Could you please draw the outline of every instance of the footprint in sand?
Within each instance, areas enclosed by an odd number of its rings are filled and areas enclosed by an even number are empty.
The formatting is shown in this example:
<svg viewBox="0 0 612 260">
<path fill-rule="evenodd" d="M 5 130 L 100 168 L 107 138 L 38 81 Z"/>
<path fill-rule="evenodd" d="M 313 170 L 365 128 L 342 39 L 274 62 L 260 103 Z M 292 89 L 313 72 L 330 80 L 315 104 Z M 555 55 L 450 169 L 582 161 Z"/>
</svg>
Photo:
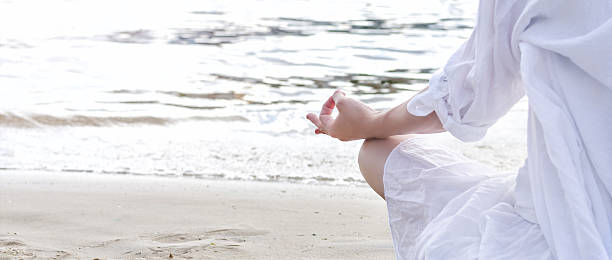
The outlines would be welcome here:
<svg viewBox="0 0 612 260">
<path fill-rule="evenodd" d="M 168 234 L 161 234 L 154 236 L 153 240 L 158 242 L 165 243 L 182 243 L 190 241 L 198 241 L 210 239 L 223 240 L 230 240 L 238 242 L 243 242 L 245 237 L 248 237 L 266 234 L 267 231 L 258 230 L 254 229 L 217 229 L 201 232 L 190 233 Z"/>
<path fill-rule="evenodd" d="M 71 254 L 61 250 L 46 249 L 40 248 L 36 248 L 28 245 L 22 241 L 17 239 L 11 238 L 6 238 L 0 237 L 0 259 L 5 256 L 10 257 L 6 259 L 32 259 L 36 258 L 47 259 L 61 259 L 66 258 L 71 256 Z"/>
<path fill-rule="evenodd" d="M 225 253 L 234 254 L 238 252 L 241 243 L 245 242 L 247 237 L 262 235 L 268 233 L 266 231 L 251 229 L 215 229 L 201 232 L 172 234 L 159 234 L 154 236 L 152 240 L 161 244 L 155 248 L 150 248 L 152 251 L 163 252 L 173 251 L 175 255 L 183 257 L 201 257 L 205 255 L 210 255 L 210 253 Z"/>
<path fill-rule="evenodd" d="M 16 247 L 25 246 L 25 244 L 21 241 L 14 239 L 8 239 L 0 238 L 0 247 Z"/>
<path fill-rule="evenodd" d="M 216 229 L 200 231 L 173 233 L 162 233 L 141 235 L 136 238 L 115 239 L 106 241 L 93 245 L 87 246 L 95 251 L 106 250 L 112 251 L 118 249 L 117 251 L 122 252 L 120 258 L 163 258 L 167 259 L 171 256 L 174 258 L 197 259 L 206 259 L 224 256 L 234 256 L 240 253 L 240 246 L 249 237 L 261 235 L 268 233 L 267 231 L 258 230 L 250 228 L 245 228 L 241 229 Z"/>
</svg>

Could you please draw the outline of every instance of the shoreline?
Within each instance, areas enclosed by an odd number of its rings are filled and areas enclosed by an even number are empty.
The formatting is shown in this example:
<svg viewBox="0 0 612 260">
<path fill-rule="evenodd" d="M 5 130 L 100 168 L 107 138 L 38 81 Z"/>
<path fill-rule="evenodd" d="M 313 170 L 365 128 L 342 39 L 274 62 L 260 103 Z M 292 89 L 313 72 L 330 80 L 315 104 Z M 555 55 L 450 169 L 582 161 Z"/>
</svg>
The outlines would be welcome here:
<svg viewBox="0 0 612 260">
<path fill-rule="evenodd" d="M 393 259 L 393 251 L 385 204 L 373 191 L 364 187 L 313 185 L 305 184 L 139 176 L 17 171 L 0 171 L 0 257 L 73 259 L 78 258 L 123 259 L 190 259 Z"/>
<path fill-rule="evenodd" d="M 369 188 L 367 182 L 362 178 L 347 177 L 343 179 L 334 179 L 333 177 L 321 176 L 308 177 L 294 176 L 282 176 L 278 175 L 272 176 L 266 176 L 269 178 L 259 178 L 255 175 L 251 175 L 247 178 L 243 178 L 236 176 L 228 178 L 225 174 L 198 174 L 190 172 L 179 174 L 166 174 L 142 173 L 123 171 L 97 171 L 86 169 L 63 169 L 59 170 L 41 169 L 24 169 L 5 167 L 7 168 L 0 167 L 0 176 L 5 172 L 23 172 L 36 173 L 59 174 L 84 174 L 106 176 L 122 176 L 145 177 L 168 179 L 176 179 L 202 181 L 208 181 L 258 183 L 273 183 L 294 185 L 311 185 L 320 186 L 343 187 L 348 187 Z"/>
</svg>

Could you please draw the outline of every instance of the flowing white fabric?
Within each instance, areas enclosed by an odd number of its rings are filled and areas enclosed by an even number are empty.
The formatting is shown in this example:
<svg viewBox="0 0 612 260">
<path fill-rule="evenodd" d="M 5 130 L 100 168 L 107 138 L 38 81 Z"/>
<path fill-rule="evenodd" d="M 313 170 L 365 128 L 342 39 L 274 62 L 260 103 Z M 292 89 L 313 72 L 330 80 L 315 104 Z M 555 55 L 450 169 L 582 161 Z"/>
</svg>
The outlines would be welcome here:
<svg viewBox="0 0 612 260">
<path fill-rule="evenodd" d="M 515 212 L 513 193 L 515 175 L 499 173 L 483 165 L 451 152 L 445 148 L 420 138 L 412 138 L 403 142 L 392 151 L 385 164 L 385 173 L 383 177 L 386 201 L 389 211 L 389 220 L 394 241 L 397 259 L 551 259 L 553 258 L 538 225 L 529 222 Z"/>
<path fill-rule="evenodd" d="M 410 113 L 421 117 L 435 111 L 447 131 L 463 141 L 476 141 L 526 93 L 529 104 L 528 143 L 528 159 L 517 175 L 498 175 L 479 166 L 457 167 L 458 161 L 423 158 L 431 150 L 409 147 L 415 143 L 402 143 L 389 157 L 386 164 L 384 182 L 394 243 L 398 259 L 612 259 L 612 0 L 573 1 L 569 0 L 481 0 L 475 29 L 470 38 L 431 79 L 428 90 L 414 97 L 406 107 Z M 423 160 L 431 162 L 427 167 L 417 165 Z"/>
</svg>

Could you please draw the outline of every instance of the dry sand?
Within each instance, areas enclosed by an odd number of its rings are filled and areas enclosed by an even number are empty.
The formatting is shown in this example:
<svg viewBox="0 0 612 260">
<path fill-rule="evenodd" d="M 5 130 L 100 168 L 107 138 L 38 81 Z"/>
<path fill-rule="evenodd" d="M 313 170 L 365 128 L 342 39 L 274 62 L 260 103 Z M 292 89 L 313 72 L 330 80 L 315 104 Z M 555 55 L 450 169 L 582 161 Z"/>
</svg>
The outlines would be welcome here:
<svg viewBox="0 0 612 260">
<path fill-rule="evenodd" d="M 0 171 L 0 259 L 40 258 L 65 259 L 317 259 L 393 259 L 393 252 L 387 220 L 385 202 L 366 187 L 341 187 L 297 184 L 189 179 L 135 176 L 103 175 L 80 173 L 25 172 Z"/>
</svg>

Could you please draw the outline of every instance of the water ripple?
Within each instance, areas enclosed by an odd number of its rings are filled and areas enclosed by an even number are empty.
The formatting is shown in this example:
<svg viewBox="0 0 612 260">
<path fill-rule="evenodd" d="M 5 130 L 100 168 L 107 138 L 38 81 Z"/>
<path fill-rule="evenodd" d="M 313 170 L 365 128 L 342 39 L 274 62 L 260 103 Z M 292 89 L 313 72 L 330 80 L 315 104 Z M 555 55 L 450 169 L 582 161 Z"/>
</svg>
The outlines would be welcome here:
<svg viewBox="0 0 612 260">
<path fill-rule="evenodd" d="M 152 31 L 148 30 L 137 30 L 133 31 L 125 31 L 117 32 L 106 37 L 109 41 L 121 43 L 137 43 L 142 44 L 151 43 L 154 39 Z"/>
<path fill-rule="evenodd" d="M 64 117 L 40 114 L 20 115 L 9 113 L 7 114 L 0 114 L 0 126 L 4 127 L 21 128 L 33 128 L 47 126 L 55 127 L 76 126 L 102 127 L 109 126 L 136 125 L 166 125 L 184 121 L 237 121 L 248 122 L 249 120 L 242 116 L 196 116 L 181 118 L 170 118 L 150 116 L 112 116 L 104 117 L 77 115 Z"/>
</svg>

